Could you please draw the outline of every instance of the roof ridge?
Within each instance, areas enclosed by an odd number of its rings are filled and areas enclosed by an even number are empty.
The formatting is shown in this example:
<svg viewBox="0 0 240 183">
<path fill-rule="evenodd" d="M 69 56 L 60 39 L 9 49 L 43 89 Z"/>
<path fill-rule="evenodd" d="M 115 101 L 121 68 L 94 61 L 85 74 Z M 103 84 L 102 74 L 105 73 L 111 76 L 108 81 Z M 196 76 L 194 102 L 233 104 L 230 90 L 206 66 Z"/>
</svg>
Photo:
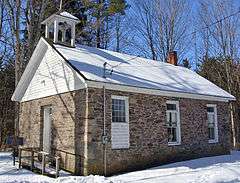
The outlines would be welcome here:
<svg viewBox="0 0 240 183">
<path fill-rule="evenodd" d="M 181 67 L 181 68 L 183 67 L 178 65 L 176 66 L 166 62 L 163 62 L 159 60 L 155 60 L 148 58 L 143 57 L 141 56 L 128 54 L 126 53 L 117 52 L 112 50 L 102 49 L 104 48 L 98 48 L 86 45 L 83 45 L 78 43 L 78 44 L 75 45 L 76 48 L 86 47 L 91 49 L 95 49 L 103 51 L 110 52 L 112 53 L 121 55 L 131 57 L 135 57 L 140 59 L 144 59 L 141 61 L 148 62 L 146 63 L 151 64 L 153 62 L 155 63 L 164 65 L 172 67 L 172 66 L 175 67 Z"/>
</svg>

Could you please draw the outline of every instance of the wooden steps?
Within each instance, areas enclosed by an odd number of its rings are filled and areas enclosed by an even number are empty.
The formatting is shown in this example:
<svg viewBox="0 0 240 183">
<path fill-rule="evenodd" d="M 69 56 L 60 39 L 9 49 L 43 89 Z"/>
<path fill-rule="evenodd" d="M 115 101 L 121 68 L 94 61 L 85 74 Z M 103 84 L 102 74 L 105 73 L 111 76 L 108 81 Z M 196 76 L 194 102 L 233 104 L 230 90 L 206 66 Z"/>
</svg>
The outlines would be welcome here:
<svg viewBox="0 0 240 183">
<path fill-rule="evenodd" d="M 60 157 L 58 156 L 53 156 L 48 153 L 42 151 L 41 152 L 39 148 L 19 148 L 19 169 L 21 169 L 23 167 L 29 169 L 34 172 L 40 173 L 44 175 L 46 175 L 57 178 L 59 175 L 59 171 Z"/>
</svg>

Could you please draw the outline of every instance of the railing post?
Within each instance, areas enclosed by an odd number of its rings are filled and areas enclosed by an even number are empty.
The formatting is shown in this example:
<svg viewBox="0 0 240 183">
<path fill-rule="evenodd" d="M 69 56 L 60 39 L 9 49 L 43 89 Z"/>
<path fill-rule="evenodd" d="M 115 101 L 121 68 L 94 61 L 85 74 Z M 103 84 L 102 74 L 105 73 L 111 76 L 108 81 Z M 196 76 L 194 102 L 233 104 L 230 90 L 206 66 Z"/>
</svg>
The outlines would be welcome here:
<svg viewBox="0 0 240 183">
<path fill-rule="evenodd" d="M 45 153 L 42 153 L 42 174 L 44 174 L 45 170 Z"/>
<path fill-rule="evenodd" d="M 55 174 L 56 178 L 59 176 L 59 162 L 60 164 L 59 160 L 60 162 L 60 157 L 58 155 L 56 158 L 55 156 L 56 162 L 56 176 Z"/>
<path fill-rule="evenodd" d="M 19 148 L 19 156 L 18 154 L 19 162 L 19 169 L 21 169 L 21 162 L 22 154 L 22 150 L 23 149 Z"/>
<path fill-rule="evenodd" d="M 15 147 L 13 147 L 13 166 L 15 166 L 15 160 L 16 162 L 15 158 L 16 150 L 15 152 Z"/>
<path fill-rule="evenodd" d="M 65 151 L 65 158 L 64 163 L 65 161 L 64 165 L 64 168 L 66 168 L 67 161 L 67 157 L 68 155 Z"/>
<path fill-rule="evenodd" d="M 35 150 L 31 149 L 31 171 L 33 171 L 34 167 L 34 151 Z"/>
</svg>

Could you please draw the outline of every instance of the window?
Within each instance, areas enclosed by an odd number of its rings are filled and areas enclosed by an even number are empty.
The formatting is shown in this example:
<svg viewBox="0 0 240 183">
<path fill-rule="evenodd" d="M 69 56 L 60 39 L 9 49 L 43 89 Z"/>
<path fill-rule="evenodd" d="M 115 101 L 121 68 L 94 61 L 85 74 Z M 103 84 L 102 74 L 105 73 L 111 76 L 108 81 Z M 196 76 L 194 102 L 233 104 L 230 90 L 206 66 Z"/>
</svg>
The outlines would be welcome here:
<svg viewBox="0 0 240 183">
<path fill-rule="evenodd" d="M 208 135 L 209 143 L 217 143 L 218 141 L 218 135 L 217 118 L 217 110 L 216 105 L 210 104 L 208 104 L 207 107 L 207 114 L 208 130 Z"/>
<path fill-rule="evenodd" d="M 126 101 L 125 99 L 121 99 L 113 98 L 112 101 L 112 122 L 126 122 Z"/>
<path fill-rule="evenodd" d="M 167 101 L 166 108 L 167 106 L 166 116 L 167 114 L 167 119 L 166 123 L 168 136 L 168 144 L 171 145 L 177 145 L 181 144 L 180 126 L 180 119 L 179 106 L 179 102 L 177 101 Z"/>
<path fill-rule="evenodd" d="M 122 96 L 112 96 L 112 114 L 111 133 L 111 137 L 112 149 L 124 149 L 129 148 L 129 110 L 128 97 Z"/>
</svg>

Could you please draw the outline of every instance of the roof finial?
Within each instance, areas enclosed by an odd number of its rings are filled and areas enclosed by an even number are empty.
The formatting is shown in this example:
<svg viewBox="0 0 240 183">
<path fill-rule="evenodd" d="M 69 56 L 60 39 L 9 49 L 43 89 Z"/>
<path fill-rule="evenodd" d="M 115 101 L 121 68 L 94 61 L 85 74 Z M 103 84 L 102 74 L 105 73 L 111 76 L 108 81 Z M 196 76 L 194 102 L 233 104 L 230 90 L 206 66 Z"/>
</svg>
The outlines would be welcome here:
<svg viewBox="0 0 240 183">
<path fill-rule="evenodd" d="M 63 10 L 62 9 L 62 0 L 60 0 L 60 4 L 59 11 Z"/>
</svg>

